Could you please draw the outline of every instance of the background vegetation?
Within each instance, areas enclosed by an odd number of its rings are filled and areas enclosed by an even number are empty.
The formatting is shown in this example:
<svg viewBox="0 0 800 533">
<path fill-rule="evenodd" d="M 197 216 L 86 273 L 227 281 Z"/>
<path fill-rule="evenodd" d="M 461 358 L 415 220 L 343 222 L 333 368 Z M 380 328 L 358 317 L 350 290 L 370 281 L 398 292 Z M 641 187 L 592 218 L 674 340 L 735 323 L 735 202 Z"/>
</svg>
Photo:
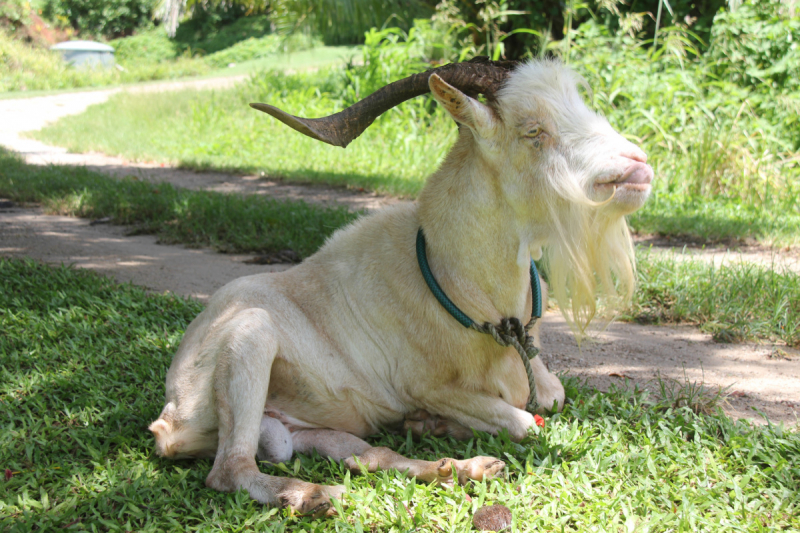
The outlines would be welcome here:
<svg viewBox="0 0 800 533">
<path fill-rule="evenodd" d="M 579 71 L 588 80 L 592 105 L 648 153 L 657 177 L 654 198 L 630 221 L 639 233 L 668 235 L 693 241 L 720 242 L 755 240 L 768 244 L 794 244 L 800 237 L 800 163 L 797 152 L 800 147 L 800 94 L 793 71 L 800 71 L 800 16 L 790 16 L 781 2 L 771 0 L 741 4 L 735 11 L 722 10 L 715 19 L 706 44 L 684 21 L 660 28 L 657 42 L 646 39 L 646 32 L 629 23 L 611 2 L 559 41 L 542 39 L 539 48 L 528 49 L 528 55 L 556 55 Z M 457 60 L 481 51 L 497 52 L 499 48 L 467 46 L 459 36 L 465 28 L 446 26 L 437 18 L 416 21 L 407 33 L 397 27 L 368 31 L 358 62 L 309 74 L 256 73 L 235 89 L 210 93 L 175 93 L 154 101 L 146 95 L 121 95 L 84 115 L 68 118 L 36 135 L 40 138 L 78 151 L 97 150 L 133 158 L 168 161 L 190 167 L 262 171 L 273 176 L 361 187 L 413 197 L 451 144 L 455 129 L 430 98 L 421 98 L 388 112 L 345 151 L 314 142 L 247 108 L 248 101 L 268 102 L 297 115 L 319 116 L 338 111 L 389 82 L 425 68 L 435 61 Z M 237 46 L 215 54 L 233 53 Z"/>
</svg>

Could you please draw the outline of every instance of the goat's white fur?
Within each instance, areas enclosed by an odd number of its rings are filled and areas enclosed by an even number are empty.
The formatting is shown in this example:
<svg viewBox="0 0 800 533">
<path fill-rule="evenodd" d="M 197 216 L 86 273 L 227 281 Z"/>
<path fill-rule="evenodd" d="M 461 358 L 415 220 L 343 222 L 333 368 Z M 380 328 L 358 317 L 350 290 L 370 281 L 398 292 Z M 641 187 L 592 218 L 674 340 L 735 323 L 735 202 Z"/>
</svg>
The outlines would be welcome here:
<svg viewBox="0 0 800 533">
<path fill-rule="evenodd" d="M 533 415 L 523 410 L 530 390 L 523 365 L 515 349 L 498 347 L 490 337 L 462 327 L 434 300 L 419 271 L 414 246 L 417 230 L 424 227 L 431 270 L 453 302 L 476 321 L 498 323 L 502 317 L 530 317 L 529 260 L 544 249 L 553 293 L 580 331 L 595 314 L 595 295 L 599 292 L 613 300 L 628 297 L 633 287 L 633 258 L 624 215 L 642 206 L 650 187 L 621 184 L 612 199 L 610 187 L 597 184 L 621 177 L 632 164 L 642 176 L 650 172 L 642 152 L 586 107 L 576 89 L 581 80 L 567 68 L 555 62 L 533 62 L 515 70 L 491 107 L 469 98 L 434 75 L 429 82 L 434 96 L 462 127 L 457 141 L 439 170 L 430 177 L 416 204 L 387 208 L 336 232 L 319 252 L 288 272 L 241 277 L 219 290 L 187 330 L 167 376 L 166 407 L 152 426 L 158 453 L 170 457 L 217 456 L 206 484 L 221 490 L 248 489 L 252 497 L 266 503 L 284 503 L 305 512 L 324 512 L 328 497 L 341 495 L 341 488 L 316 486 L 260 473 L 254 461 L 262 427 L 268 440 L 272 421 L 261 424 L 265 409 L 290 430 L 295 450 L 313 448 L 338 459 L 354 454 L 371 468 L 398 467 L 429 480 L 452 481 L 450 467 L 407 459 L 359 440 L 421 408 L 451 424 L 450 431 L 469 428 L 495 433 L 505 428 L 514 439 L 521 440 L 533 423 Z M 538 358 L 532 361 L 539 405 L 562 407 L 565 390 Z M 495 474 L 503 463 L 488 457 L 454 463 L 475 480 Z M 287 447 L 276 444 L 275 457 L 286 458 Z"/>
</svg>

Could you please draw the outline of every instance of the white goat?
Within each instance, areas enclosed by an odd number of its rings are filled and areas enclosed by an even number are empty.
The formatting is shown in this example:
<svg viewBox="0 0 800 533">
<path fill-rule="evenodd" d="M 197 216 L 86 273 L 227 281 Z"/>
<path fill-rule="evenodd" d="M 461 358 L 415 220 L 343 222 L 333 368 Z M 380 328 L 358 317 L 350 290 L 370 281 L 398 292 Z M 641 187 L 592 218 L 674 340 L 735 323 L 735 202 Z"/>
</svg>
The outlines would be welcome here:
<svg viewBox="0 0 800 533">
<path fill-rule="evenodd" d="M 408 459 L 385 448 L 370 447 L 362 438 L 405 421 L 407 429 L 472 437 L 471 428 L 495 434 L 505 428 L 514 439 L 522 440 L 534 422 L 532 414 L 523 410 L 531 390 L 519 354 L 512 348 L 499 347 L 491 337 L 463 327 L 437 302 L 423 279 L 414 249 L 418 229 L 423 228 L 432 272 L 454 304 L 479 323 L 498 323 L 504 316 L 525 319 L 531 315 L 530 260 L 546 253 L 552 291 L 579 330 L 595 315 L 596 295 L 625 299 L 633 288 L 633 254 L 624 216 L 644 205 L 653 175 L 643 152 L 612 129 L 606 120 L 587 108 L 576 90 L 581 78 L 558 62 L 540 61 L 519 65 L 475 60 L 413 77 L 415 95 L 428 89 L 460 126 L 459 138 L 439 170 L 429 178 L 416 204 L 387 208 L 336 232 L 320 251 L 289 271 L 238 278 L 218 291 L 188 329 L 166 377 L 166 407 L 151 427 L 159 454 L 168 457 L 216 457 L 205 484 L 222 492 L 244 488 L 260 503 L 288 505 L 300 513 L 330 514 L 330 497 L 341 497 L 344 487 L 322 486 L 261 473 L 254 458 L 285 462 L 293 452 L 317 451 L 357 469 L 355 458 L 370 470 L 394 468 L 427 482 L 451 483 L 494 476 L 505 467 L 503 461 L 488 457 L 430 462 Z M 345 119 L 361 121 L 347 137 L 335 138 L 346 125 L 296 118 L 263 104 L 255 105 L 305 133 L 333 144 L 346 145 L 390 105 L 379 104 L 373 115 Z M 561 384 L 537 357 L 532 361 L 538 405 L 562 407 L 565 396 Z M 396 96 L 396 86 L 388 91 L 391 106 L 410 95 Z M 465 94 L 481 91 L 489 97 L 487 105 Z M 482 89 L 463 81 L 464 72 L 483 83 Z"/>
</svg>

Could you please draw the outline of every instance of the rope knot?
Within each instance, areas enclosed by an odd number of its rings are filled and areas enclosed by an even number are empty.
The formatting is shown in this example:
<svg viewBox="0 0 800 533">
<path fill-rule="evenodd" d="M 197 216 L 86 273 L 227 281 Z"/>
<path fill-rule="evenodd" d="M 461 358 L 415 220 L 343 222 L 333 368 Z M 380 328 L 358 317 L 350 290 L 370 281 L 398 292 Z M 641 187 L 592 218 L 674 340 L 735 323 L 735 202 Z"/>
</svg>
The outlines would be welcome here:
<svg viewBox="0 0 800 533">
<path fill-rule="evenodd" d="M 488 334 L 500 345 L 505 347 L 513 346 L 520 355 L 524 364 L 530 387 L 530 395 L 525 409 L 534 414 L 538 409 L 538 402 L 536 401 L 535 382 L 530 360 L 538 356 L 539 350 L 533 344 L 533 336 L 528 333 L 535 321 L 534 317 L 525 327 L 517 317 L 502 318 L 498 327 L 486 321 L 483 325 L 472 323 L 472 328 L 481 333 Z"/>
</svg>

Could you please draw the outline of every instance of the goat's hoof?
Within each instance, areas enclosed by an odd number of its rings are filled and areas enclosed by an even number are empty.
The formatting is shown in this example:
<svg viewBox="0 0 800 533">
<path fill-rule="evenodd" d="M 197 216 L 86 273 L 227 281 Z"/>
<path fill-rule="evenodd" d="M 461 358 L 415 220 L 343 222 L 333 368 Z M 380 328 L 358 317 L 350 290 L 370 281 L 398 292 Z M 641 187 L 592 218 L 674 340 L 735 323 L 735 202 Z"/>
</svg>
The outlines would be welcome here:
<svg viewBox="0 0 800 533">
<path fill-rule="evenodd" d="M 336 486 L 327 486 L 304 483 L 299 487 L 295 487 L 281 494 L 280 499 L 282 506 L 290 508 L 292 512 L 301 515 L 311 516 L 317 518 L 337 514 L 333 505 L 330 498 L 336 498 L 341 500 L 345 492 L 345 487 L 340 485 Z"/>
<path fill-rule="evenodd" d="M 485 456 L 478 456 L 469 459 L 458 461 L 454 461 L 457 472 L 459 484 L 464 485 L 470 480 L 479 481 L 488 480 L 499 476 L 504 470 L 506 465 L 503 461 L 496 458 Z"/>
</svg>

